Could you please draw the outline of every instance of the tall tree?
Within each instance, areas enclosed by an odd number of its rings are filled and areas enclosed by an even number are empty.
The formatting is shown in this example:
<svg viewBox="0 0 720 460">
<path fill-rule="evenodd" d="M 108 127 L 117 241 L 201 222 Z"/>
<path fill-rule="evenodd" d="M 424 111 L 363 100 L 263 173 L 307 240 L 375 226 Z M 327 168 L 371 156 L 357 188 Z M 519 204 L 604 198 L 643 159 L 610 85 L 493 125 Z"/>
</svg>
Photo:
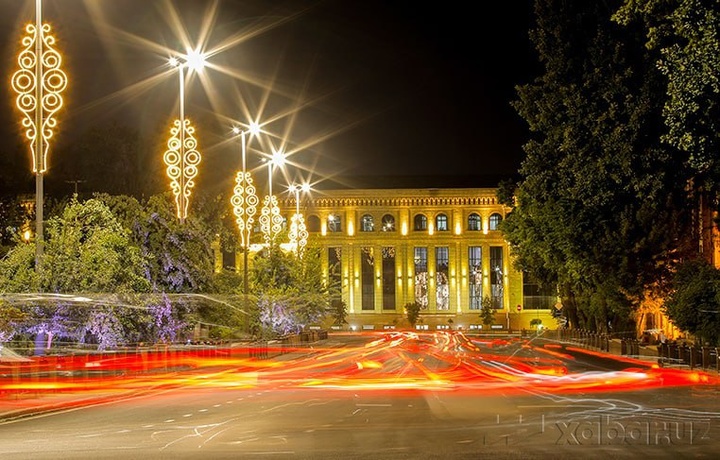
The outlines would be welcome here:
<svg viewBox="0 0 720 460">
<path fill-rule="evenodd" d="M 257 323 L 263 332 L 278 335 L 301 331 L 304 327 L 321 322 L 326 316 L 334 316 L 331 301 L 339 286 L 328 286 L 322 276 L 322 252 L 321 247 L 311 242 L 305 249 L 302 257 L 298 257 L 295 253 L 283 251 L 278 245 L 267 248 L 255 257 L 252 272 L 253 289 L 258 297 L 258 309 L 255 313 Z"/>
<path fill-rule="evenodd" d="M 660 54 L 656 65 L 667 79 L 664 88 L 667 98 L 662 111 L 666 129 L 662 137 L 663 141 L 676 148 L 678 161 L 688 168 L 687 189 L 692 199 L 690 207 L 698 212 L 695 235 L 700 234 L 703 240 L 699 252 L 687 254 L 674 277 L 670 294 L 666 300 L 665 311 L 677 326 L 711 343 L 718 344 L 717 271 L 703 262 L 692 259 L 703 258 L 710 262 L 714 257 L 713 231 L 717 231 L 718 198 L 720 194 L 720 161 L 717 156 L 720 145 L 720 20 L 720 3 L 715 0 L 627 0 L 614 18 L 621 24 L 643 23 L 647 31 L 647 47 Z"/>
<path fill-rule="evenodd" d="M 668 266 L 689 221 L 685 212 L 685 169 L 671 148 L 661 144 L 663 93 L 663 77 L 656 67 L 656 56 L 643 45 L 647 31 L 638 25 L 623 27 L 612 21 L 612 14 L 622 4 L 621 0 L 601 2 L 569 2 L 561 0 L 536 0 L 535 7 L 537 24 L 530 34 L 545 72 L 533 82 L 517 88 L 519 99 L 512 104 L 529 125 L 533 137 L 524 147 L 527 155 L 521 166 L 522 178 L 516 189 L 514 208 L 501 227 L 515 255 L 518 267 L 529 272 L 541 282 L 558 284 L 566 311 L 573 325 L 597 329 L 632 330 L 632 311 L 648 290 L 666 280 Z"/>
<path fill-rule="evenodd" d="M 715 0 L 627 0 L 615 17 L 621 24 L 644 23 L 647 30 L 647 47 L 660 53 L 657 63 L 659 69 L 667 78 L 665 90 L 668 96 L 662 110 L 667 130 L 662 139 L 683 153 L 684 159 L 696 175 L 694 185 L 717 191 L 720 168 L 718 153 L 720 146 L 720 48 L 720 4 Z"/>
<path fill-rule="evenodd" d="M 214 264 L 214 258 L 211 245 L 214 234 L 203 222 L 196 213 L 192 213 L 185 222 L 181 223 L 175 214 L 175 208 L 170 193 L 152 196 L 145 205 L 143 219 L 135 230 L 135 237 L 144 254 L 149 256 L 150 265 L 146 274 L 151 283 L 153 290 L 157 292 L 174 293 L 203 292 L 211 286 Z"/>
</svg>

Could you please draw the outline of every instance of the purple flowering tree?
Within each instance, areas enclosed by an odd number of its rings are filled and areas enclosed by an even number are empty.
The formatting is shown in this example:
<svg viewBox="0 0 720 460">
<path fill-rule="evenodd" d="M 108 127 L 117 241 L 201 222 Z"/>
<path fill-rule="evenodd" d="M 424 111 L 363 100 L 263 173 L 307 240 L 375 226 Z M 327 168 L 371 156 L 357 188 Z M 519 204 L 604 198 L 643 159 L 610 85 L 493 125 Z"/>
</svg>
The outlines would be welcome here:
<svg viewBox="0 0 720 460">
<path fill-rule="evenodd" d="M 148 309 L 152 317 L 153 321 L 152 333 L 156 342 L 167 343 L 173 343 L 183 338 L 184 333 L 189 328 L 188 324 L 183 321 L 175 314 L 172 303 L 167 295 L 163 295 L 162 302 L 156 303 L 149 306 Z"/>
<path fill-rule="evenodd" d="M 259 316 L 259 321 L 265 336 L 282 336 L 300 332 L 304 326 L 299 324 L 294 310 L 288 297 L 277 293 L 266 293 L 258 300 Z"/>
<path fill-rule="evenodd" d="M 111 349 L 125 343 L 125 336 L 121 321 L 118 317 L 116 309 L 112 307 L 96 307 L 91 312 L 83 330 L 91 334 L 97 339 L 99 350 Z M 82 335 L 81 342 L 85 341 L 85 334 Z"/>
</svg>

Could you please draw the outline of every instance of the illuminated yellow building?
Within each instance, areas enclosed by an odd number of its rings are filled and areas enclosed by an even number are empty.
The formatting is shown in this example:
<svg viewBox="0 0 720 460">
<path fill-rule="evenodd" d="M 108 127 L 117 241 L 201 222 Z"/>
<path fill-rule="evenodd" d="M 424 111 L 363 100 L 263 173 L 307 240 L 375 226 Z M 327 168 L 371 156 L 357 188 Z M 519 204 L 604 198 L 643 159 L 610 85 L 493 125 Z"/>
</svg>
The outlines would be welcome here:
<svg viewBox="0 0 720 460">
<path fill-rule="evenodd" d="M 483 329 L 480 315 L 483 299 L 489 298 L 497 311 L 492 329 L 504 330 L 531 329 L 540 320 L 543 327 L 556 328 L 556 323 L 550 314 L 557 297 L 540 295 L 538 287 L 523 280 L 523 275 L 513 268 L 508 246 L 497 227 L 510 209 L 498 203 L 495 188 L 409 189 L 374 189 L 324 190 L 302 198 L 300 206 L 311 240 L 319 241 L 325 254 L 323 268 L 328 281 L 341 283 L 342 299 L 347 306 L 349 327 L 356 330 L 379 330 L 408 326 L 404 305 L 418 301 L 423 307 L 417 329 Z M 294 213 L 296 204 L 292 196 L 280 201 L 281 213 L 288 217 Z"/>
</svg>

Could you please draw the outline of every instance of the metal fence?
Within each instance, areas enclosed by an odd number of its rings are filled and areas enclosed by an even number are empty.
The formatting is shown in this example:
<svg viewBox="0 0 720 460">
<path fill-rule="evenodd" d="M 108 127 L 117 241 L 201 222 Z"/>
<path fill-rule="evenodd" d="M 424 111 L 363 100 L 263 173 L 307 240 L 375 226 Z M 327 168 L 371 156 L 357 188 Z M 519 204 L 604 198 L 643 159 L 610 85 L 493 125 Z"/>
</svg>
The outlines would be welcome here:
<svg viewBox="0 0 720 460">
<path fill-rule="evenodd" d="M 583 347 L 595 349 L 610 352 L 610 337 L 606 334 L 599 333 L 580 329 L 558 329 L 554 331 L 558 339 L 576 344 Z"/>
<path fill-rule="evenodd" d="M 674 343 L 664 343 L 657 346 L 659 361 L 662 364 L 675 364 L 686 365 L 693 369 L 698 368 L 706 370 L 714 370 L 720 373 L 720 359 L 718 359 L 718 347 L 698 346 Z"/>
<path fill-rule="evenodd" d="M 553 331 L 546 331 L 544 335 L 549 338 L 553 338 L 574 344 L 581 347 L 614 353 L 626 356 L 657 356 L 659 365 L 669 366 L 674 365 L 687 366 L 692 369 L 713 370 L 720 373 L 720 347 L 697 346 L 672 342 L 659 344 L 655 346 L 643 346 L 639 340 L 632 338 L 613 338 L 609 335 L 580 329 L 560 329 Z"/>
</svg>

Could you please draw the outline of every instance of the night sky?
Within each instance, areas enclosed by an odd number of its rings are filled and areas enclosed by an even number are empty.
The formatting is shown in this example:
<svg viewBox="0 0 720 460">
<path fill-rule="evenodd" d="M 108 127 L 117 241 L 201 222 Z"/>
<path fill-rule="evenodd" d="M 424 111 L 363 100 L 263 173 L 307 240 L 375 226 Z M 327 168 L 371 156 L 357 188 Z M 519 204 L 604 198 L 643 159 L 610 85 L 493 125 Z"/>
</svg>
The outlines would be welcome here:
<svg viewBox="0 0 720 460">
<path fill-rule="evenodd" d="M 166 64 L 170 51 L 184 51 L 177 24 L 182 25 L 193 44 L 202 41 L 202 26 L 214 17 L 205 38 L 206 50 L 228 45 L 208 59 L 205 82 L 193 77 L 186 84 L 186 115 L 197 124 L 204 181 L 229 181 L 238 165 L 238 143 L 229 140 L 231 125 L 259 116 L 261 121 L 274 120 L 264 128 L 275 136 L 252 147 L 256 156 L 282 144 L 295 168 L 288 168 L 288 180 L 317 180 L 335 175 L 511 175 L 517 172 L 527 136 L 526 124 L 509 105 L 516 96 L 515 85 L 528 83 L 537 64 L 527 33 L 531 16 L 531 0 L 498 1 L 491 10 L 477 12 L 472 2 L 434 2 L 365 0 L 287 1 L 43 0 L 43 17 L 52 24 L 70 81 L 64 110 L 60 115 L 56 149 L 70 148 L 86 128 L 118 121 L 140 131 L 151 147 L 151 140 L 168 132 L 170 119 L 177 116 L 179 81 Z M 3 87 L 0 122 L 5 130 L 3 152 L 15 147 L 21 137 L 9 77 L 16 68 L 15 57 L 24 24 L 34 19 L 34 0 L 0 0 L 4 70 L 8 83 Z"/>
</svg>

